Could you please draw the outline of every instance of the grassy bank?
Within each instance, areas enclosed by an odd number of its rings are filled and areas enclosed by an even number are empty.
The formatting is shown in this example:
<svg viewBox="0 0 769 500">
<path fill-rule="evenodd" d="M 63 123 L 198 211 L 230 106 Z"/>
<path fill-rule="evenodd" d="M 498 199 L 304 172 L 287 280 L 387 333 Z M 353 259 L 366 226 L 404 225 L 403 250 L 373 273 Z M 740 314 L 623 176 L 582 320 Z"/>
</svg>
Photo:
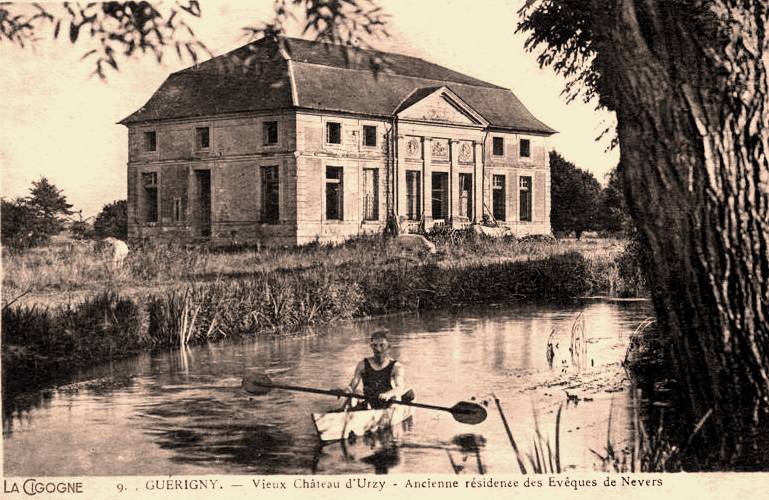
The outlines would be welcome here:
<svg viewBox="0 0 769 500">
<path fill-rule="evenodd" d="M 561 242 L 482 240 L 439 242 L 437 255 L 403 255 L 390 241 L 371 237 L 336 247 L 314 246 L 295 249 L 216 252 L 203 249 L 161 246 L 134 250 L 124 267 L 114 268 L 100 261 L 86 246 L 51 247 L 23 255 L 6 257 L 3 286 L 6 300 L 18 296 L 20 300 L 3 308 L 3 365 L 4 387 L 39 384 L 47 374 L 70 371 L 100 362 L 122 358 L 143 350 L 298 331 L 335 320 L 419 309 L 453 308 L 464 305 L 510 302 L 514 300 L 557 301 L 590 294 L 616 293 L 624 286 L 617 267 L 624 243 L 615 239 Z M 63 292 L 76 292 L 77 299 Z"/>
<path fill-rule="evenodd" d="M 424 258 L 403 255 L 393 244 L 376 237 L 358 239 L 336 247 L 316 245 L 285 249 L 235 249 L 214 251 L 206 248 L 165 245 L 133 248 L 123 266 L 112 267 L 99 258 L 87 243 L 70 240 L 46 247 L 32 249 L 22 254 L 3 255 L 3 289 L 5 300 L 26 294 L 19 302 L 27 304 L 56 305 L 112 289 L 119 289 L 130 295 L 178 286 L 179 282 L 207 282 L 245 277 L 260 273 L 281 272 L 355 266 L 385 270 L 407 264 L 432 264 L 444 268 L 485 265 L 519 261 L 540 260 L 573 252 L 581 253 L 598 272 L 596 291 L 619 294 L 635 292 L 633 283 L 625 283 L 620 276 L 617 258 L 625 247 L 625 241 L 614 239 L 562 240 L 554 244 L 538 241 L 509 241 L 501 239 L 462 239 L 452 242 L 436 237 L 437 254 Z"/>
</svg>

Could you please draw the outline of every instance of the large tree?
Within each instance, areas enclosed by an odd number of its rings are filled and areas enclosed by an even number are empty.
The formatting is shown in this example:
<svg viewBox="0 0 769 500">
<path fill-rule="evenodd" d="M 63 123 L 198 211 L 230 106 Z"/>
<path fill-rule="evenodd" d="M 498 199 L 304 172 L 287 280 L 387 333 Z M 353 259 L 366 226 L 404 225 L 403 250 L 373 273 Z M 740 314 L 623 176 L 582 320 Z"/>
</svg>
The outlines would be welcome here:
<svg viewBox="0 0 769 500">
<path fill-rule="evenodd" d="M 68 203 L 66 197 L 59 188 L 54 185 L 45 177 L 40 177 L 37 181 L 33 181 L 30 190 L 30 194 L 26 201 L 28 206 L 33 210 L 36 217 L 36 225 L 38 229 L 46 238 L 52 235 L 59 233 L 63 228 L 68 216 L 72 214 L 72 205 Z"/>
<path fill-rule="evenodd" d="M 602 230 L 614 233 L 620 233 L 626 235 L 634 233 L 632 222 L 629 215 L 621 182 L 615 168 L 610 171 L 606 187 L 602 189 L 599 209 L 600 215 L 600 226 Z"/>
<path fill-rule="evenodd" d="M 571 79 L 566 91 L 571 96 L 597 97 L 599 104 L 615 112 L 621 156 L 618 172 L 633 219 L 650 253 L 649 282 L 660 328 L 672 342 L 671 357 L 686 395 L 688 415 L 692 424 L 709 414 L 699 435 L 720 461 L 742 469 L 768 468 L 769 422 L 769 217 L 769 105 L 767 7 L 766 1 L 689 0 L 529 0 L 522 11 L 524 19 L 518 28 L 529 33 L 528 48 L 541 48 L 540 61 Z"/>
<path fill-rule="evenodd" d="M 600 204 L 601 186 L 592 173 L 579 169 L 571 162 L 565 159 L 557 151 L 551 151 L 549 157 L 551 176 L 551 196 L 552 200 L 551 219 L 552 230 L 556 233 L 569 233 L 574 232 L 578 240 L 584 231 L 597 229 L 598 223 L 598 208 Z"/>
</svg>

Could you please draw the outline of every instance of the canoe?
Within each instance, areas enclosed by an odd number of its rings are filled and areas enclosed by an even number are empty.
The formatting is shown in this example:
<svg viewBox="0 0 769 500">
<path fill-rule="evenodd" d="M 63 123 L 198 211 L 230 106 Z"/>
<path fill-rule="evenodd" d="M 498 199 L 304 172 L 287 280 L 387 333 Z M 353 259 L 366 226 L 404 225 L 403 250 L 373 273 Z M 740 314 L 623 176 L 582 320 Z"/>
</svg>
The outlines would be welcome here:
<svg viewBox="0 0 769 500">
<path fill-rule="evenodd" d="M 323 413 L 313 413 L 312 417 L 319 438 L 324 442 L 330 442 L 362 436 L 393 428 L 412 417 L 412 407 L 404 405 L 394 404 L 389 407 L 380 409 L 339 411 Z"/>
</svg>

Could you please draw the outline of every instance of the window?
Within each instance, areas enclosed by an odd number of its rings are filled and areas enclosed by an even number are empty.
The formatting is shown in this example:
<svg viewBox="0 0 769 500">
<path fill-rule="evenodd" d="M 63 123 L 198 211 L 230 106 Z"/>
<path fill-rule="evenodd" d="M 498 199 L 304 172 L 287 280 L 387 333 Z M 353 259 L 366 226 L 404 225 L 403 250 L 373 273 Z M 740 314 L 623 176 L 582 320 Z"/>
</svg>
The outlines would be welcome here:
<svg viewBox="0 0 769 500">
<path fill-rule="evenodd" d="M 145 172 L 141 174 L 143 190 L 144 191 L 143 202 L 143 220 L 147 223 L 156 223 L 158 220 L 158 193 L 157 172 Z"/>
<path fill-rule="evenodd" d="M 156 131 L 148 131 L 144 133 L 144 151 L 157 151 L 157 136 Z"/>
<path fill-rule="evenodd" d="M 327 122 L 326 127 L 326 142 L 332 144 L 341 144 L 341 124 L 337 122 Z"/>
<path fill-rule="evenodd" d="M 278 166 L 261 166 L 261 221 L 270 224 L 275 224 L 279 222 L 279 179 Z"/>
<path fill-rule="evenodd" d="M 531 188 L 532 184 L 532 178 L 529 176 L 521 176 L 519 179 L 520 206 L 519 217 L 519 221 L 532 221 L 532 192 Z"/>
<path fill-rule="evenodd" d="M 210 145 L 210 131 L 209 127 L 196 127 L 196 149 L 208 149 Z"/>
<path fill-rule="evenodd" d="M 432 217 L 435 219 L 446 219 L 448 215 L 448 173 L 442 172 L 433 172 L 431 177 L 432 183 Z"/>
<path fill-rule="evenodd" d="M 273 145 L 278 143 L 278 121 L 268 121 L 263 123 L 263 127 L 264 145 Z"/>
<path fill-rule="evenodd" d="M 408 220 L 421 220 L 421 181 L 420 172 L 416 171 L 406 171 L 406 214 Z"/>
<path fill-rule="evenodd" d="M 377 127 L 373 126 L 363 125 L 363 145 L 369 147 L 377 147 Z"/>
<path fill-rule="evenodd" d="M 505 185 L 505 175 L 494 175 L 492 181 L 492 214 L 494 219 L 498 221 L 506 221 L 506 208 Z"/>
<path fill-rule="evenodd" d="M 326 220 L 343 220 L 343 167 L 332 167 L 330 166 L 326 168 Z"/>
<path fill-rule="evenodd" d="M 173 219 L 176 224 L 182 222 L 183 216 L 182 206 L 182 202 L 181 198 L 177 197 L 173 199 Z"/>
<path fill-rule="evenodd" d="M 378 169 L 367 169 L 363 169 L 363 220 L 378 220 Z"/>
<path fill-rule="evenodd" d="M 504 137 L 493 137 L 493 150 L 492 154 L 495 156 L 504 156 Z"/>
<path fill-rule="evenodd" d="M 530 156 L 530 140 L 528 139 L 521 139 L 520 142 L 520 157 L 524 158 L 529 158 Z"/>
<path fill-rule="evenodd" d="M 143 172 L 142 175 L 142 184 L 145 188 L 149 187 L 156 188 L 157 186 L 157 172 Z"/>
<path fill-rule="evenodd" d="M 472 194 L 472 174 L 464 174 L 460 173 L 459 176 L 459 216 L 471 219 L 473 217 Z"/>
</svg>

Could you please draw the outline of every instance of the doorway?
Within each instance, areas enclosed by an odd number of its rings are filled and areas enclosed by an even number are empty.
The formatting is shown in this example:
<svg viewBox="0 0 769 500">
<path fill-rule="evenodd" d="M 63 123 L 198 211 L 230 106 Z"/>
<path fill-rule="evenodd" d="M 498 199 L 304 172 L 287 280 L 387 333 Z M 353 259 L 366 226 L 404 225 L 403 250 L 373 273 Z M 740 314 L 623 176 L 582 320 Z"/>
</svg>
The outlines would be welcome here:
<svg viewBox="0 0 769 500">
<path fill-rule="evenodd" d="M 445 220 L 448 216 L 448 173 L 442 172 L 432 172 L 432 216 L 434 220 Z"/>
<path fill-rule="evenodd" d="M 197 205 L 198 207 L 196 220 L 197 224 L 198 234 L 200 237 L 209 238 L 211 235 L 211 193 L 210 170 L 195 170 L 196 183 Z"/>
</svg>

